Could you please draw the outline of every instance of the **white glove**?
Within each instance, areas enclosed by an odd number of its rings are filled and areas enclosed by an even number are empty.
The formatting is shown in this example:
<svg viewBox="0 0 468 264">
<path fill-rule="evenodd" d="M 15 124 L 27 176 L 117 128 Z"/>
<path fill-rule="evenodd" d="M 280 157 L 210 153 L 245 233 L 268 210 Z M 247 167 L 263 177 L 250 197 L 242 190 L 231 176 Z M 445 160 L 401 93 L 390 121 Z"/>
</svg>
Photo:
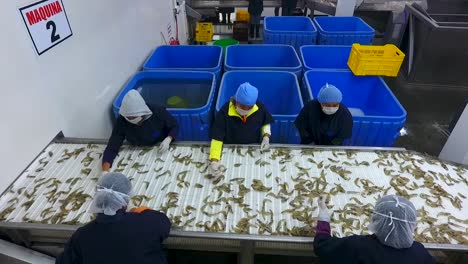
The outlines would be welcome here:
<svg viewBox="0 0 468 264">
<path fill-rule="evenodd" d="M 110 172 L 108 171 L 102 171 L 101 177 L 102 176 L 103 176 L 107 174 L 108 173 Z"/>
<path fill-rule="evenodd" d="M 161 142 L 159 147 L 158 150 L 159 153 L 164 153 L 168 151 L 170 146 L 171 141 L 172 143 L 172 138 L 168 136 L 169 137 L 167 137 Z"/>
<path fill-rule="evenodd" d="M 330 214 L 325 202 L 326 198 L 327 197 L 323 195 L 319 197 L 318 204 L 319 210 L 318 219 L 319 221 L 323 221 L 330 222 L 331 219 Z"/>
<path fill-rule="evenodd" d="M 222 169 L 223 167 L 220 163 L 219 161 L 212 160 L 210 166 L 210 171 L 212 175 L 217 177 L 222 175 L 223 173 Z"/>
<path fill-rule="evenodd" d="M 265 136 L 264 135 L 260 148 L 261 151 L 265 151 L 269 149 L 270 148 L 269 137 Z"/>
</svg>

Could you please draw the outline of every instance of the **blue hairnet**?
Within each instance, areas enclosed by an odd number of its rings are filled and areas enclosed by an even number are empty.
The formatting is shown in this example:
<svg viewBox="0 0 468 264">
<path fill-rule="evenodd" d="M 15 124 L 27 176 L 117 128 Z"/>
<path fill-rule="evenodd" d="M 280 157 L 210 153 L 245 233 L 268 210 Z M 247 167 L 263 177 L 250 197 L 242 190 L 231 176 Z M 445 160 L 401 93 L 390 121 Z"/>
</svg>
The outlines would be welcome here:
<svg viewBox="0 0 468 264">
<path fill-rule="evenodd" d="M 250 84 L 250 83 L 247 82 L 240 85 L 236 93 L 235 98 L 236 102 L 248 106 L 254 106 L 258 98 L 258 89 Z"/>
<path fill-rule="evenodd" d="M 132 189 L 132 185 L 125 175 L 119 173 L 115 173 L 111 172 L 104 175 L 98 182 L 96 194 L 95 194 L 91 208 L 91 213 L 103 213 L 106 215 L 115 215 L 117 211 L 127 206 L 130 199 L 130 193 Z"/>
<path fill-rule="evenodd" d="M 319 92 L 317 98 L 320 103 L 341 103 L 342 99 L 342 94 L 340 90 L 336 87 L 333 85 L 327 83 L 327 84 L 322 87 Z"/>
<path fill-rule="evenodd" d="M 374 209 L 369 228 L 377 237 L 380 242 L 388 246 L 399 249 L 412 247 L 413 242 L 413 234 L 416 227 L 416 221 L 417 213 L 413 204 L 405 198 L 394 195 L 389 195 L 380 199 L 377 203 Z"/>
</svg>

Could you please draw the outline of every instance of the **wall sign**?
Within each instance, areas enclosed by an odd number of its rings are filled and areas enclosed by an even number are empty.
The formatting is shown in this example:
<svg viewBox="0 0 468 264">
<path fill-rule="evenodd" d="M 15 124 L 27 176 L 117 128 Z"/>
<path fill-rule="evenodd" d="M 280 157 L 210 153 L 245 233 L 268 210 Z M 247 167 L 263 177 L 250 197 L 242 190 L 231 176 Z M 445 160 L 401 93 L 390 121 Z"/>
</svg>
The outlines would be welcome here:
<svg viewBox="0 0 468 264">
<path fill-rule="evenodd" d="M 63 4 L 61 0 L 42 0 L 19 9 L 32 41 L 38 54 L 40 55 L 72 36 L 72 32 L 69 23 Z"/>
</svg>

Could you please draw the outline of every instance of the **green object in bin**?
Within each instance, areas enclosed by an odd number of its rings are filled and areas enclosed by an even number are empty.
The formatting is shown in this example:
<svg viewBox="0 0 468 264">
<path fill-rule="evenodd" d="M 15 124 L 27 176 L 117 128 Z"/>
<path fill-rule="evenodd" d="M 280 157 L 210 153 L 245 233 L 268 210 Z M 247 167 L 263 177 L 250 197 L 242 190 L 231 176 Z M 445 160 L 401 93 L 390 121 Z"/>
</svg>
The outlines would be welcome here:
<svg viewBox="0 0 468 264">
<path fill-rule="evenodd" d="M 239 43 L 239 41 L 234 39 L 222 39 L 214 42 L 213 45 L 219 46 L 223 48 L 223 54 L 225 54 L 226 48 L 227 47 L 233 45 L 238 45 Z"/>
<path fill-rule="evenodd" d="M 167 104 L 169 108 L 189 108 L 189 104 L 185 100 L 178 96 L 173 96 L 169 98 L 168 97 Z"/>
</svg>

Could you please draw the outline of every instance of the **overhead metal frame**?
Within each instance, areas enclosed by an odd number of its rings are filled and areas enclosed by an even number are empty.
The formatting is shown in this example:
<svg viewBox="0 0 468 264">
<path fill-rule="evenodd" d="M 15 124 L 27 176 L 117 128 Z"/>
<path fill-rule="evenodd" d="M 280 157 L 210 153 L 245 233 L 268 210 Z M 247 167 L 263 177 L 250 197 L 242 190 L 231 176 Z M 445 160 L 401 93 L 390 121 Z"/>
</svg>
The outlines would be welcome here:
<svg viewBox="0 0 468 264">
<path fill-rule="evenodd" d="M 190 4 L 191 7 L 195 9 L 219 8 L 234 7 L 248 7 L 250 1 L 244 0 L 192 0 Z M 264 7 L 276 7 L 281 6 L 281 0 L 264 0 L 263 3 Z"/>
</svg>

